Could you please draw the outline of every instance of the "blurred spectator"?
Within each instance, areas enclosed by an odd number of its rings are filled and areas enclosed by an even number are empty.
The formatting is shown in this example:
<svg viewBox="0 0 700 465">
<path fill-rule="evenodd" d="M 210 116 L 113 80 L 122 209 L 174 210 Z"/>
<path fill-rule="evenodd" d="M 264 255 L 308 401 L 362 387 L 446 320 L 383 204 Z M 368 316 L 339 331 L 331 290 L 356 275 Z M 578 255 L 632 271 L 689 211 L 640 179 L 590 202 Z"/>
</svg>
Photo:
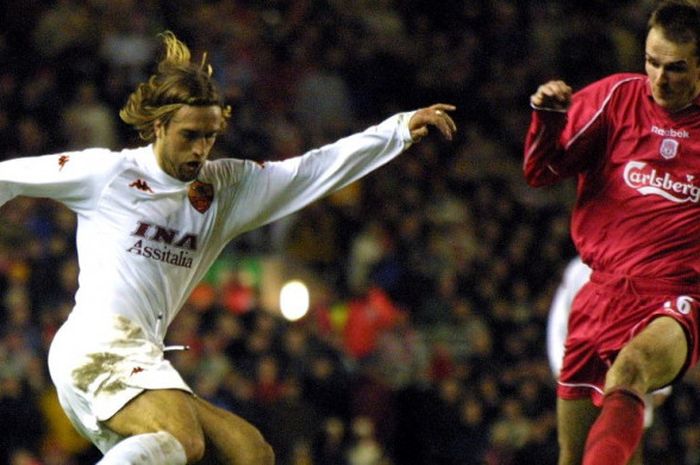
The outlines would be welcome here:
<svg viewBox="0 0 700 465">
<path fill-rule="evenodd" d="M 158 29 L 151 23 L 157 23 L 159 19 L 150 7 L 153 2 L 138 2 L 131 0 L 123 0 L 114 2 L 104 2 L 105 9 L 102 14 L 107 21 L 103 21 L 101 44 L 99 51 L 100 56 L 105 60 L 110 71 L 119 73 L 126 77 L 127 86 L 137 84 L 147 77 L 146 73 L 156 50 L 156 44 L 153 40 L 153 35 Z"/>
<path fill-rule="evenodd" d="M 360 416 L 353 418 L 351 426 L 352 438 L 347 449 L 347 457 L 348 465 L 384 465 L 388 463 L 382 446 L 375 436 L 374 424 L 370 418 Z"/>
<path fill-rule="evenodd" d="M 310 134 L 311 145 L 323 144 L 345 135 L 354 126 L 353 115 L 348 87 L 339 71 L 345 64 L 346 54 L 339 48 L 331 45 L 318 50 L 309 49 L 303 55 L 308 59 L 305 70 L 299 80 L 294 108 L 301 124 Z"/>
<path fill-rule="evenodd" d="M 384 290 L 379 287 L 372 287 L 366 293 L 351 300 L 348 304 L 348 315 L 344 330 L 344 336 L 345 348 L 354 359 L 362 359 L 369 356 L 375 350 L 378 339 L 382 333 L 392 327 L 399 320 L 401 312 L 395 305 Z"/>
<path fill-rule="evenodd" d="M 321 353 L 310 357 L 308 375 L 303 379 L 303 392 L 306 398 L 323 417 L 330 417 L 347 418 L 350 413 L 351 385 L 351 380 L 340 363 L 327 353 Z"/>
<path fill-rule="evenodd" d="M 396 429 L 396 418 L 395 411 L 396 393 L 383 377 L 374 361 L 367 360 L 363 362 L 359 372 L 351 386 L 350 397 L 350 414 L 352 418 L 362 417 L 371 423 L 373 436 L 383 444 L 392 444 Z"/>
<path fill-rule="evenodd" d="M 46 8 L 39 16 L 36 27 L 33 31 L 34 44 L 38 51 L 46 58 L 59 60 L 67 55 L 92 43 L 95 39 L 91 15 L 85 3 L 72 0 L 59 0 L 50 8 Z"/>
<path fill-rule="evenodd" d="M 358 233 L 352 242 L 350 249 L 347 277 L 347 284 L 350 291 L 354 293 L 360 293 L 368 288 L 370 281 L 370 275 L 372 270 L 385 254 L 387 237 L 388 232 L 384 229 L 384 225 L 378 220 L 368 222 L 363 230 Z"/>
<path fill-rule="evenodd" d="M 681 455 L 682 445 L 677 443 L 670 437 L 670 433 L 667 426 L 656 420 L 654 424 L 647 432 L 646 440 L 643 454 L 648 464 L 661 465 L 672 465 L 683 463 L 684 459 Z"/>
<path fill-rule="evenodd" d="M 27 455 L 33 455 L 27 451 L 40 451 L 40 440 L 45 430 L 44 421 L 36 403 L 36 399 L 26 382 L 25 382 L 17 374 L 0 376 L 0 416 L 3 426 L 3 446 L 0 450 L 0 458 L 5 464 L 22 456 L 24 460 L 28 460 Z M 16 454 L 18 449 L 24 450 L 23 454 Z"/>
<path fill-rule="evenodd" d="M 327 417 L 318 433 L 313 445 L 313 451 L 314 463 L 328 465 L 349 465 L 345 456 L 345 451 L 347 446 L 346 429 L 345 425 L 339 417 Z"/>
<path fill-rule="evenodd" d="M 339 226 L 338 218 L 333 215 L 328 215 L 323 200 L 309 206 L 293 217 L 293 221 L 287 232 L 285 247 L 286 254 L 292 259 L 299 261 L 314 269 L 320 276 L 324 276 L 329 284 L 335 284 L 340 273 L 338 260 L 340 248 L 337 242 L 329 239 L 339 234 Z"/>
<path fill-rule="evenodd" d="M 36 155 L 51 152 L 49 139 L 47 133 L 42 128 L 39 122 L 33 116 L 26 116 L 19 119 L 16 126 L 17 132 L 17 152 L 11 156 Z"/>
<path fill-rule="evenodd" d="M 62 118 L 64 125 L 63 129 L 66 141 L 70 141 L 67 150 L 76 150 L 91 147 L 101 147 L 113 149 L 117 147 L 117 132 L 112 109 L 100 100 L 97 87 L 92 83 L 88 82 L 80 85 L 77 90 L 75 98 L 69 103 L 64 112 Z"/>
<path fill-rule="evenodd" d="M 450 446 L 453 456 L 456 457 L 455 463 L 463 465 L 482 465 L 483 456 L 488 446 L 488 434 L 485 427 L 485 420 L 482 406 L 478 399 L 467 395 L 461 404 L 459 429 L 456 435 L 458 439 Z"/>
<path fill-rule="evenodd" d="M 373 361 L 382 378 L 391 386 L 392 390 L 397 391 L 412 384 L 425 382 L 429 369 L 429 349 L 426 344 L 423 337 L 411 322 L 407 313 L 399 313 L 395 324 L 379 335 L 373 357 Z"/>
<path fill-rule="evenodd" d="M 254 398 L 260 405 L 268 407 L 280 400 L 285 390 L 285 385 L 280 375 L 277 359 L 272 356 L 264 355 L 257 360 L 254 393 Z"/>
<path fill-rule="evenodd" d="M 18 449 L 11 451 L 10 456 L 8 463 L 10 465 L 43 465 L 43 463 L 30 451 L 26 449 Z"/>
<path fill-rule="evenodd" d="M 310 444 L 320 429 L 322 420 L 319 414 L 309 402 L 302 397 L 302 387 L 296 378 L 287 378 L 284 383 L 281 395 L 268 406 L 267 410 L 265 431 L 267 437 L 276 453 L 276 463 L 283 465 L 291 465 L 302 459 L 302 455 L 311 455 Z"/>
</svg>

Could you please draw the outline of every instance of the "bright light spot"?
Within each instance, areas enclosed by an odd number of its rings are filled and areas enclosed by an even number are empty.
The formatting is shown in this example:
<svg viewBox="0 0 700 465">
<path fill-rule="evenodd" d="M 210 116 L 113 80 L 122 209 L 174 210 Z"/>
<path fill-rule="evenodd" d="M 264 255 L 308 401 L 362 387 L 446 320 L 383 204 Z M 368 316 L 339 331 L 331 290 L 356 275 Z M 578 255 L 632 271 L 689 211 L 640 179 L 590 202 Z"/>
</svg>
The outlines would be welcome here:
<svg viewBox="0 0 700 465">
<path fill-rule="evenodd" d="M 295 321 L 303 317 L 308 312 L 309 306 L 309 292 L 307 287 L 302 281 L 294 280 L 286 283 L 282 288 L 280 292 L 280 309 L 283 316 L 288 320 Z"/>
</svg>

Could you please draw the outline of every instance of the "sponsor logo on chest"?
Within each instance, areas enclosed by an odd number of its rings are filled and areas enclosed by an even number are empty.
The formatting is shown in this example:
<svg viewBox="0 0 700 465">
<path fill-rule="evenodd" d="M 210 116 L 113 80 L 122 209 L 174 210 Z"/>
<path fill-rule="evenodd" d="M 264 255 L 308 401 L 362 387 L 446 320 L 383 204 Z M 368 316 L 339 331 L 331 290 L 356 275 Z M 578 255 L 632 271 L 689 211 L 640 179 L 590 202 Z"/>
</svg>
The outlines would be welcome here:
<svg viewBox="0 0 700 465">
<path fill-rule="evenodd" d="M 170 264 L 176 266 L 191 268 L 193 263 L 192 252 L 197 251 L 198 238 L 197 234 L 185 232 L 138 220 L 136 229 L 130 235 L 139 238 L 132 246 L 127 249 L 127 252 L 153 260 Z"/>
<path fill-rule="evenodd" d="M 626 184 L 640 193 L 644 195 L 656 195 L 675 203 L 684 203 L 688 202 L 697 203 L 700 201 L 700 188 L 694 184 L 694 175 L 690 175 L 686 174 L 684 178 L 675 177 L 672 173 L 660 171 L 655 168 L 650 167 L 647 163 L 636 161 L 629 161 L 625 167 L 623 177 Z"/>
</svg>

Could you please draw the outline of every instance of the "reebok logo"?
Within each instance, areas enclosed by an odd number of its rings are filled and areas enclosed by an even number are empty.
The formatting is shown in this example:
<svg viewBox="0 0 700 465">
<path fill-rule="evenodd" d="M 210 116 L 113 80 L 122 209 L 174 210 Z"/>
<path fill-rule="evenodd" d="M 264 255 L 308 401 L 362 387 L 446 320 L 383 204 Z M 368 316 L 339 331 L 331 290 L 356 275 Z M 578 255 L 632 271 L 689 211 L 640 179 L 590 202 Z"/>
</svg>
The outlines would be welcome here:
<svg viewBox="0 0 700 465">
<path fill-rule="evenodd" d="M 651 132 L 657 135 L 665 137 L 672 137 L 685 139 L 690 137 L 689 132 L 686 130 L 681 129 L 679 130 L 667 128 L 660 128 L 652 124 Z"/>
</svg>

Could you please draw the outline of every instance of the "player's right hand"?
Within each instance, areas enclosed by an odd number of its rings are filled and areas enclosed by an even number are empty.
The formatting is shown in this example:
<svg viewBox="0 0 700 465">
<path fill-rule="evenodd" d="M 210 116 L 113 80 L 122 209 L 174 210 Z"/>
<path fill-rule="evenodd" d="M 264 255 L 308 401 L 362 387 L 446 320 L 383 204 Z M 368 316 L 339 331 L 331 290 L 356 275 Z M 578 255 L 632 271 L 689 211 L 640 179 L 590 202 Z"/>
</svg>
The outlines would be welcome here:
<svg viewBox="0 0 700 465">
<path fill-rule="evenodd" d="M 447 140 L 452 140 L 453 136 L 457 129 L 454 121 L 447 112 L 456 110 L 455 105 L 438 103 L 428 107 L 417 110 L 410 119 L 408 124 L 412 139 L 415 143 L 419 141 L 428 134 L 428 127 L 433 126 L 437 128 Z"/>
<path fill-rule="evenodd" d="M 553 80 L 541 85 L 540 85 L 535 93 L 531 95 L 530 102 L 534 107 L 539 108 L 557 110 L 567 110 L 571 103 L 572 88 L 563 81 L 559 80 Z"/>
</svg>

